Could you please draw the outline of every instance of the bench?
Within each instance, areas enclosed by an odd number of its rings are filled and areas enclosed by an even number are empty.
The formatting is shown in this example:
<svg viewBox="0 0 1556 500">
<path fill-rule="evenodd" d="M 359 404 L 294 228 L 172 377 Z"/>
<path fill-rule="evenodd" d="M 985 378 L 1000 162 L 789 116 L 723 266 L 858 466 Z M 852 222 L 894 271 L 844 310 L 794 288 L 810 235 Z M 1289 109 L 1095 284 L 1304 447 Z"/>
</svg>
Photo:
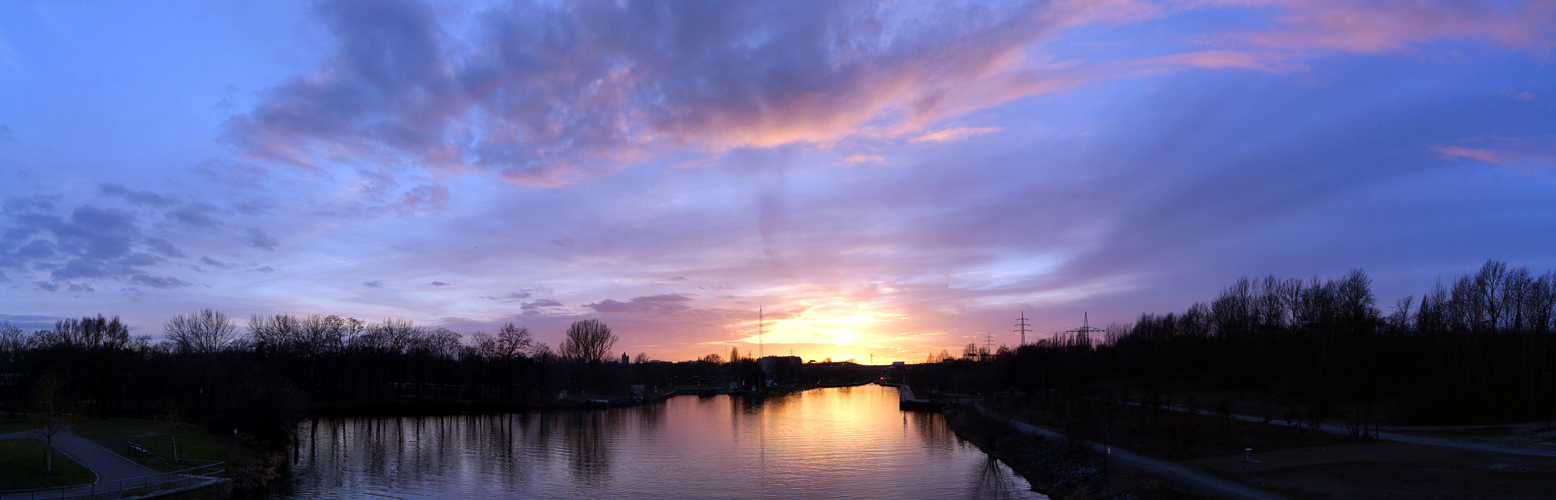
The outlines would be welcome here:
<svg viewBox="0 0 1556 500">
<path fill-rule="evenodd" d="M 127 447 L 129 452 L 133 454 L 145 456 L 151 454 L 151 452 L 143 447 L 132 442 L 127 442 Z"/>
</svg>

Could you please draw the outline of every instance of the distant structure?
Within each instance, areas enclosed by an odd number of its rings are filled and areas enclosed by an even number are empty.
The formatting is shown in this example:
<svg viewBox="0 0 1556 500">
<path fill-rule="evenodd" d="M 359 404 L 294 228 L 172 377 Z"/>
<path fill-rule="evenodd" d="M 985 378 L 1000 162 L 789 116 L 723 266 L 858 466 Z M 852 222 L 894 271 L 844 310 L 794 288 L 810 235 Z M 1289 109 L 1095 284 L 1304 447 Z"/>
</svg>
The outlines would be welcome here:
<svg viewBox="0 0 1556 500">
<path fill-rule="evenodd" d="M 1091 345 L 1090 338 L 1090 334 L 1095 333 L 1101 333 L 1106 331 L 1102 329 L 1089 327 L 1089 313 L 1083 313 L 1083 326 L 1079 328 L 1066 331 L 1066 333 L 1074 334 L 1074 346 L 1083 346 L 1089 348 Z"/>
<path fill-rule="evenodd" d="M 623 365 L 628 364 L 630 363 L 630 359 L 627 353 L 625 352 L 624 351 L 621 357 L 621 362 Z"/>
<path fill-rule="evenodd" d="M 1025 338 L 1026 333 L 1030 331 L 1029 326 L 1030 326 L 1027 322 L 1027 318 L 1024 317 L 1024 311 L 1022 311 L 1018 322 L 1015 326 L 1019 327 L 1016 331 L 1020 333 L 1020 345 L 1022 346 L 1026 345 Z"/>
<path fill-rule="evenodd" d="M 759 304 L 759 354 L 758 359 L 765 358 L 765 340 L 763 328 L 764 321 L 763 310 Z"/>
</svg>

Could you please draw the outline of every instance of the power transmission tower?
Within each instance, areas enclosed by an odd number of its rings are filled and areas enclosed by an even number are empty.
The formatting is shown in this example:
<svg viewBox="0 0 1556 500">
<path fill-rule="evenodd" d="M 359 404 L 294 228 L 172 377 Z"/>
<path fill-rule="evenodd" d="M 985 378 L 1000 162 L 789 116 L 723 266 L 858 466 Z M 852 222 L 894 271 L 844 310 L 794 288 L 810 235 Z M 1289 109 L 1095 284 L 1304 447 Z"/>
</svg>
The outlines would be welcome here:
<svg viewBox="0 0 1556 500">
<path fill-rule="evenodd" d="M 873 360 L 874 354 L 872 351 L 870 354 L 869 352 L 870 365 L 873 366 Z"/>
<path fill-rule="evenodd" d="M 992 356 L 993 352 L 992 347 L 992 331 L 987 331 L 986 334 L 984 350 L 981 357 L 987 358 L 988 356 Z"/>
<path fill-rule="evenodd" d="M 1015 326 L 1019 327 L 1016 331 L 1020 333 L 1021 337 L 1021 341 L 1020 345 L 1026 345 L 1025 338 L 1026 333 L 1030 331 L 1028 322 L 1024 315 L 1024 310 L 1022 312 L 1018 322 Z"/>
<path fill-rule="evenodd" d="M 1080 328 L 1066 331 L 1065 333 L 1075 333 L 1075 345 L 1080 346 L 1091 347 L 1090 338 L 1090 333 L 1095 333 L 1106 332 L 1102 329 L 1093 328 L 1089 326 L 1089 313 L 1083 313 L 1083 326 Z"/>
<path fill-rule="evenodd" d="M 759 359 L 765 356 L 765 340 L 763 327 L 764 321 L 763 312 L 761 306 L 759 305 Z"/>
</svg>

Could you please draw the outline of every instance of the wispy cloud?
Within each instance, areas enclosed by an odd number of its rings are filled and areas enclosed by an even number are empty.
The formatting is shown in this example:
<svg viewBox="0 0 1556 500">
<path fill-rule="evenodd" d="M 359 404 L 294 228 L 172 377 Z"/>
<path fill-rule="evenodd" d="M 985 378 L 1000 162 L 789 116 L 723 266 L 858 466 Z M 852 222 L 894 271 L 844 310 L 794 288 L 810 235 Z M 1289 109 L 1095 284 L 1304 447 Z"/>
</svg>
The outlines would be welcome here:
<svg viewBox="0 0 1556 500">
<path fill-rule="evenodd" d="M 941 142 L 962 140 L 971 137 L 997 132 L 1003 129 L 997 127 L 961 127 L 944 129 L 924 134 L 913 138 L 909 142 L 919 143 L 926 142 Z"/>
</svg>

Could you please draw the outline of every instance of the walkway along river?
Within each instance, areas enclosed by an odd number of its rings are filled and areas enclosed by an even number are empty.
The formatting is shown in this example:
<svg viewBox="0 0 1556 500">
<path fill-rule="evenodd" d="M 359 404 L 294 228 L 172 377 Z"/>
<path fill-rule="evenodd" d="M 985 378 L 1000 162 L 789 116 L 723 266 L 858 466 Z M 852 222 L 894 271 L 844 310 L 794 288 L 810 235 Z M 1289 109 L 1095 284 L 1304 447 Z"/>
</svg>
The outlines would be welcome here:
<svg viewBox="0 0 1556 500">
<path fill-rule="evenodd" d="M 704 498 L 1044 498 L 1002 464 L 955 436 L 939 414 L 900 412 L 896 388 L 866 386 L 812 390 L 755 402 L 732 396 L 679 396 L 662 403 L 626 408 L 432 417 L 323 419 L 302 424 L 292 481 L 272 498 Z"/>
</svg>

